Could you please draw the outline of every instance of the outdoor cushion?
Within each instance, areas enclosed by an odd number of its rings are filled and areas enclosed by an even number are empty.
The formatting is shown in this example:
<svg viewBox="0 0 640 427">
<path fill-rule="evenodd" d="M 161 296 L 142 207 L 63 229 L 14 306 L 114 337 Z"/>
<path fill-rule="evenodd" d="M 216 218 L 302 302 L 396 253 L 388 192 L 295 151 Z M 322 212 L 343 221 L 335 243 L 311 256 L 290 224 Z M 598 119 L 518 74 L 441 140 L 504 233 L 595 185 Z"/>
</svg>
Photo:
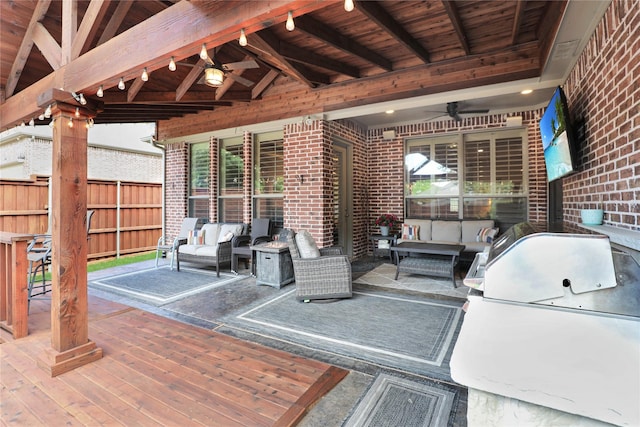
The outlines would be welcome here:
<svg viewBox="0 0 640 427">
<path fill-rule="evenodd" d="M 479 242 L 492 243 L 494 238 L 497 234 L 499 229 L 495 228 L 482 228 L 478 231 L 477 235 L 477 239 L 475 239 Z"/>
<path fill-rule="evenodd" d="M 219 225 L 216 223 L 209 223 L 202 226 L 201 232 L 204 232 L 204 245 L 216 245 L 217 242 Z"/>
<path fill-rule="evenodd" d="M 432 240 L 432 220 L 424 219 L 405 219 L 403 223 L 411 225 L 416 225 L 419 227 L 418 234 L 419 238 L 417 240 L 428 241 Z"/>
<path fill-rule="evenodd" d="M 478 241 L 477 236 L 480 229 L 485 228 L 494 228 L 494 220 L 466 220 L 462 221 L 462 233 L 461 242 L 471 242 Z"/>
<path fill-rule="evenodd" d="M 419 232 L 420 226 L 418 225 L 403 224 L 402 227 L 402 233 L 401 238 L 404 240 L 418 240 L 419 236 Z"/>
<path fill-rule="evenodd" d="M 210 257 L 214 257 L 214 259 L 217 255 L 217 248 L 218 250 L 217 244 L 215 245 L 205 245 L 199 246 L 196 248 L 195 255 L 199 256 Z"/>
<path fill-rule="evenodd" d="M 316 258 L 320 257 L 320 252 L 317 246 L 315 241 L 308 231 L 302 230 L 296 234 L 295 239 L 296 244 L 300 253 L 300 257 L 304 259 L 307 258 Z"/>
<path fill-rule="evenodd" d="M 434 220 L 432 223 L 432 241 L 455 242 L 461 242 L 461 228 L 460 221 L 446 221 Z"/>
<path fill-rule="evenodd" d="M 238 235 L 242 234 L 243 224 L 221 224 L 217 241 L 218 243 L 228 241 L 232 239 L 234 235 Z M 231 233 L 231 235 L 228 234 Z"/>
<path fill-rule="evenodd" d="M 191 255 L 195 255 L 197 251 L 198 248 L 203 247 L 203 245 L 187 244 L 183 244 L 185 245 L 180 245 L 178 248 L 179 253 Z"/>
</svg>

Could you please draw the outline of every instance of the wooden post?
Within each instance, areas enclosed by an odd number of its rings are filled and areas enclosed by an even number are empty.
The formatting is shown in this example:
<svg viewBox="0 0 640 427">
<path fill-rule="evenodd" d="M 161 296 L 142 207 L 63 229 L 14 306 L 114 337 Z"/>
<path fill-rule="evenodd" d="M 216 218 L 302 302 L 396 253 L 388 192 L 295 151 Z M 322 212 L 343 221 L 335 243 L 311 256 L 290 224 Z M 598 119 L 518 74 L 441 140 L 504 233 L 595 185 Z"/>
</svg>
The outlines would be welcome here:
<svg viewBox="0 0 640 427">
<path fill-rule="evenodd" d="M 87 246 L 86 216 L 87 208 L 87 129 L 84 124 L 91 113 L 79 104 L 74 105 L 75 100 L 71 94 L 56 89 L 39 96 L 38 104 L 51 105 L 54 122 L 53 132 L 52 189 L 52 275 L 51 348 L 41 366 L 50 372 L 52 377 L 101 358 L 103 352 L 88 337 Z"/>
</svg>

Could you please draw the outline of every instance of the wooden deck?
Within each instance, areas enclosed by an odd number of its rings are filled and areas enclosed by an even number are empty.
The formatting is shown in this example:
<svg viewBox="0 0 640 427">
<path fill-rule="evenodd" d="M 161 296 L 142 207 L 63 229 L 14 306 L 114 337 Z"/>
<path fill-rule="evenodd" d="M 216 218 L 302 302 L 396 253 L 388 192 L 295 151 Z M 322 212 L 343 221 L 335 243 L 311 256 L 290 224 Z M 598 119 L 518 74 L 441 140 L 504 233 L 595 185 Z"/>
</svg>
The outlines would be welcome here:
<svg viewBox="0 0 640 427">
<path fill-rule="evenodd" d="M 89 337 L 105 352 L 102 359 L 53 378 L 38 366 L 38 359 L 50 346 L 48 307 L 45 301 L 33 301 L 29 320 L 30 336 L 17 340 L 5 339 L 0 346 L 1 368 L 0 425 L 137 425 L 276 426 L 296 424 L 313 404 L 343 378 L 347 372 L 335 367 L 175 321 L 109 301 L 90 297 Z"/>
</svg>

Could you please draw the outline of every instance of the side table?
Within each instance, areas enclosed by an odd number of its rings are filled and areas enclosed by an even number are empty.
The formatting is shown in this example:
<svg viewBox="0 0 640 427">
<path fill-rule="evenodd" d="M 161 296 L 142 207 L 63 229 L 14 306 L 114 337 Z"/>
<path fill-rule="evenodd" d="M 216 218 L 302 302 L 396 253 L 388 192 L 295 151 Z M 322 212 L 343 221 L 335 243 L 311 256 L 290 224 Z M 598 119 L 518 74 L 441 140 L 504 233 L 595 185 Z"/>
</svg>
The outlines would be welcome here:
<svg viewBox="0 0 640 427">
<path fill-rule="evenodd" d="M 287 242 L 272 241 L 249 247 L 256 253 L 256 282 L 258 285 L 263 284 L 279 288 L 294 281 L 294 274 L 292 261 Z"/>
<path fill-rule="evenodd" d="M 380 234 L 373 234 L 369 236 L 372 243 L 373 248 L 372 252 L 374 257 L 378 254 L 382 253 L 386 256 L 388 254 L 390 260 L 393 264 L 393 260 L 392 253 L 390 247 L 396 245 L 398 236 L 397 234 L 389 234 L 388 236 L 384 236 Z M 379 242 L 387 240 L 389 246 L 386 248 L 379 248 Z"/>
</svg>

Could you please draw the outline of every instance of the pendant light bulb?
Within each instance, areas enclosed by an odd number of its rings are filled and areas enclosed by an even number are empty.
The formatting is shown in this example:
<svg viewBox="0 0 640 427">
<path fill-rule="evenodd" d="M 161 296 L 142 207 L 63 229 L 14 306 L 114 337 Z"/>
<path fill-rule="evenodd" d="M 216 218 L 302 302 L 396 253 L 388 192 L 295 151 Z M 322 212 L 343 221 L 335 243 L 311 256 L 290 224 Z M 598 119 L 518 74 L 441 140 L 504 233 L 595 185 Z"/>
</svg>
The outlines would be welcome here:
<svg viewBox="0 0 640 427">
<path fill-rule="evenodd" d="M 176 71 L 176 64 L 173 56 L 172 56 L 169 63 L 168 67 L 170 71 Z"/>
<path fill-rule="evenodd" d="M 344 5 L 344 7 L 345 11 L 349 12 L 353 11 L 355 7 L 354 2 L 353 0 L 345 0 Z"/>
<path fill-rule="evenodd" d="M 81 92 L 79 95 L 79 101 L 81 105 L 86 105 L 87 103 L 87 102 L 83 94 Z"/>
<path fill-rule="evenodd" d="M 246 35 L 244 29 L 241 29 L 239 40 L 240 47 L 241 46 L 247 46 L 247 40 Z"/>
<path fill-rule="evenodd" d="M 25 126 L 26 128 L 26 124 L 23 120 L 20 125 L 20 127 L 24 128 Z"/>
<path fill-rule="evenodd" d="M 207 50 L 206 48 L 206 44 L 203 43 L 201 49 L 200 54 L 200 58 L 203 60 L 207 60 L 208 56 Z"/>
<path fill-rule="evenodd" d="M 118 84 L 118 88 L 121 90 L 125 90 L 125 85 L 123 77 L 121 77 Z"/>
<path fill-rule="evenodd" d="M 41 121 L 43 121 L 45 118 L 44 113 L 43 113 L 39 115 L 38 119 Z"/>
<path fill-rule="evenodd" d="M 69 118 L 68 125 L 69 128 L 73 128 L 73 119 L 71 118 Z"/>
<path fill-rule="evenodd" d="M 33 118 L 29 121 L 29 125 L 32 127 L 36 126 L 35 125 L 35 119 Z"/>
<path fill-rule="evenodd" d="M 100 85 L 98 90 L 96 94 L 99 98 L 102 98 L 104 96 L 103 85 Z"/>
<path fill-rule="evenodd" d="M 149 78 L 148 72 L 146 67 L 144 67 L 141 77 L 141 80 L 145 82 L 147 82 Z"/>
<path fill-rule="evenodd" d="M 75 112 L 75 117 L 80 117 L 80 114 L 79 107 L 76 107 Z"/>
<path fill-rule="evenodd" d="M 44 115 L 45 118 L 50 118 L 52 114 L 51 104 L 50 106 L 49 104 L 45 110 Z"/>
<path fill-rule="evenodd" d="M 288 31 L 292 31 L 295 29 L 295 25 L 293 19 L 292 13 L 293 12 L 289 11 L 287 17 L 286 25 L 285 26 Z"/>
</svg>

